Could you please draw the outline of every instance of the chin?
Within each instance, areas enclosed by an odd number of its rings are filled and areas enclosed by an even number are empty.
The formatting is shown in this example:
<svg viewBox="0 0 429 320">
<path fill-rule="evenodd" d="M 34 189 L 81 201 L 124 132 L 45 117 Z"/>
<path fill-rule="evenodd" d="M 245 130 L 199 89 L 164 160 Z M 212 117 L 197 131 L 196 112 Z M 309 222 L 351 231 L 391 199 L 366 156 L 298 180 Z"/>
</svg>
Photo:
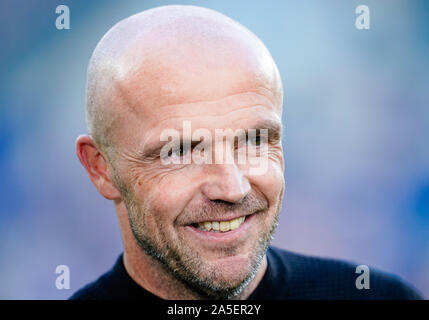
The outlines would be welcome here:
<svg viewBox="0 0 429 320">
<path fill-rule="evenodd" d="M 248 254 L 238 254 L 233 256 L 223 257 L 219 258 L 211 261 L 206 264 L 201 264 L 206 266 L 201 273 L 202 276 L 208 280 L 213 282 L 213 285 L 216 286 L 228 288 L 234 288 L 238 286 L 252 276 L 252 262 Z"/>
</svg>

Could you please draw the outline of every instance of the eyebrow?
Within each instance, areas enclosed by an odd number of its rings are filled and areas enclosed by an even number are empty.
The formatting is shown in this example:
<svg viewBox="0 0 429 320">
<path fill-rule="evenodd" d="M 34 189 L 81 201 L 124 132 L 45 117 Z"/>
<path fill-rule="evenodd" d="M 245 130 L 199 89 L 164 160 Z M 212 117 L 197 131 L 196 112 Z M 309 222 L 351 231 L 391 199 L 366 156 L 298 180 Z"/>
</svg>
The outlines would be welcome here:
<svg viewBox="0 0 429 320">
<path fill-rule="evenodd" d="M 261 129 L 268 129 L 268 140 L 277 143 L 281 139 L 282 133 L 282 124 L 281 122 L 269 119 L 264 119 L 256 122 L 252 125 L 247 128 L 238 128 L 234 130 L 232 129 L 235 133 L 236 130 L 243 129 L 247 137 L 249 130 L 254 129 L 259 133 Z M 153 145 L 146 148 L 140 152 L 140 158 L 147 160 L 157 158 L 160 154 L 163 147 L 168 143 L 172 141 L 170 138 L 168 141 L 158 141 L 153 143 Z M 190 141 L 191 149 L 195 147 L 199 144 L 205 140 L 197 140 L 195 141 Z M 185 142 L 181 136 L 180 143 L 182 144 Z M 227 130 L 231 128 L 221 128 Z M 214 137 L 214 135 L 211 136 Z"/>
<path fill-rule="evenodd" d="M 268 137 L 272 139 L 275 139 L 280 140 L 282 135 L 282 131 L 283 127 L 281 122 L 275 120 L 267 119 L 257 121 L 253 126 L 252 125 L 249 129 L 255 129 L 259 131 L 262 129 L 268 129 Z M 248 130 L 248 129 L 246 129 L 246 134 Z"/>
</svg>

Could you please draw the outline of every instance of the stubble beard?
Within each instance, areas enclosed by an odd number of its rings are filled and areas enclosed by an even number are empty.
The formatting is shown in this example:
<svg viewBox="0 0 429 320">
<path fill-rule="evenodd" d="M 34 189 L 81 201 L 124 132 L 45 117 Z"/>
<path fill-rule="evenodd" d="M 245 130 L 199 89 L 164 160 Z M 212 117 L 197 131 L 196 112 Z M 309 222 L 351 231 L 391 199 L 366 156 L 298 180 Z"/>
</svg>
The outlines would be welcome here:
<svg viewBox="0 0 429 320">
<path fill-rule="evenodd" d="M 203 258 L 197 254 L 188 246 L 180 246 L 184 241 L 175 243 L 169 242 L 165 236 L 155 240 L 150 237 L 151 233 L 150 229 L 146 224 L 145 216 L 150 214 L 150 208 L 144 205 L 140 206 L 132 191 L 123 183 L 117 183 L 118 188 L 121 192 L 124 203 L 128 212 L 128 217 L 131 229 L 135 239 L 139 246 L 145 254 L 159 262 L 162 268 L 195 294 L 204 299 L 233 299 L 239 296 L 256 275 L 261 265 L 278 223 L 281 199 L 275 209 L 274 216 L 269 226 L 265 225 L 250 253 L 248 269 L 240 275 L 240 279 L 234 279 L 234 282 L 227 279 L 222 279 L 222 271 L 211 268 Z M 231 254 L 229 248 L 224 248 L 225 255 Z M 162 224 L 158 224 L 159 230 L 163 230 Z M 261 212 L 260 214 L 267 214 L 267 212 Z"/>
</svg>

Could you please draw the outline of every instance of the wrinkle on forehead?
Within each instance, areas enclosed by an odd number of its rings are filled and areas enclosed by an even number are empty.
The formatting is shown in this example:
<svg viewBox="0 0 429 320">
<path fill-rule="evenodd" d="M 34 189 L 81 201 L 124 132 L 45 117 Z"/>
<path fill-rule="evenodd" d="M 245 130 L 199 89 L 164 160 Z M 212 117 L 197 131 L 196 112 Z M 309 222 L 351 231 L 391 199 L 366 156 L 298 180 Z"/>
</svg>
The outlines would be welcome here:
<svg viewBox="0 0 429 320">
<path fill-rule="evenodd" d="M 200 101 L 215 101 L 231 95 L 252 90 L 271 97 L 281 113 L 282 95 L 281 81 L 274 62 L 268 51 L 259 39 L 246 28 L 224 15 L 208 9 L 190 6 L 166 6 L 142 12 L 118 23 L 104 36 L 95 49 L 88 68 L 87 107 L 88 125 L 90 130 L 101 136 L 111 134 L 119 126 L 118 121 L 129 113 L 136 114 L 146 113 L 145 109 L 152 112 L 165 105 L 187 104 Z"/>
</svg>

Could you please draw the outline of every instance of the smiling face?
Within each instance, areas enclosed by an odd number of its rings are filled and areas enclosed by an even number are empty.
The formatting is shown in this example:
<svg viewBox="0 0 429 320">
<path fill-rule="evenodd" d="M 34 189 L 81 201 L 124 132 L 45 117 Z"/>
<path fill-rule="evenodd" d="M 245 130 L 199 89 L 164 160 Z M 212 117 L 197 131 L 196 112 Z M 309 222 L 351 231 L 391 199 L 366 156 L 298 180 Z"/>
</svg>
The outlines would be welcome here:
<svg viewBox="0 0 429 320">
<path fill-rule="evenodd" d="M 124 148 L 116 160 L 116 183 L 122 195 L 129 215 L 129 219 L 135 238 L 146 253 L 154 256 L 183 280 L 210 295 L 232 295 L 241 289 L 255 274 L 268 245 L 277 222 L 283 190 L 283 160 L 280 140 L 275 138 L 279 134 L 273 134 L 274 139 L 269 140 L 268 166 L 265 175 L 249 175 L 250 164 L 177 164 L 163 165 L 159 157 L 153 156 L 148 159 L 145 155 L 145 148 L 139 149 L 138 145 Z M 256 93 L 234 96 L 236 108 L 224 113 L 221 101 L 216 115 L 207 119 L 204 103 L 180 105 L 180 113 L 175 107 L 165 107 L 166 112 L 160 112 L 153 116 L 153 125 L 151 130 L 139 130 L 130 123 L 126 129 L 142 137 L 142 141 L 146 141 L 146 135 L 157 137 L 156 133 L 166 127 L 180 128 L 181 120 L 189 120 L 197 128 L 241 128 L 255 128 L 254 124 L 269 119 L 274 122 L 278 121 L 276 113 L 263 101 L 255 105 L 246 99 L 250 96 L 255 99 L 262 98 Z M 200 230 L 197 225 L 205 222 L 206 230 Z M 177 113 L 166 109 L 176 109 Z M 239 218 L 238 222 L 228 222 Z"/>
<path fill-rule="evenodd" d="M 109 158 L 114 183 L 120 194 L 134 238 L 145 255 L 155 258 L 164 269 L 200 295 L 215 298 L 231 297 L 240 293 L 256 274 L 276 226 L 284 189 L 281 125 L 282 92 L 277 70 L 266 49 L 256 38 L 250 37 L 245 29 L 232 32 L 229 24 L 218 24 L 215 28 L 199 33 L 189 32 L 190 17 L 183 20 L 177 19 L 173 28 L 162 25 L 124 51 L 118 64 L 126 64 L 117 77 L 112 102 L 122 112 L 117 112 L 114 121 L 114 151 Z M 191 125 L 192 134 L 201 128 L 210 133 L 210 148 L 203 150 L 216 155 L 222 149 L 225 156 L 236 157 L 239 150 L 233 139 L 215 140 L 217 129 L 247 132 L 251 129 L 268 129 L 268 140 L 247 145 L 258 150 L 264 165 L 264 174 L 252 174 L 252 164 L 247 161 L 243 163 L 163 163 L 159 150 L 165 144 L 160 137 L 166 129 L 182 132 L 185 121 Z M 179 136 L 180 153 L 172 152 L 169 156 L 185 158 L 189 151 L 183 151 L 184 136 Z M 194 23 L 202 23 L 197 18 Z"/>
<path fill-rule="evenodd" d="M 283 161 L 280 139 L 269 140 L 269 151 L 267 171 L 264 175 L 249 175 L 250 164 L 177 164 L 163 165 L 159 156 L 145 158 L 145 148 L 139 149 L 139 145 L 126 147 L 116 157 L 116 183 L 121 193 L 129 215 L 129 219 L 135 238 L 143 250 L 148 254 L 154 256 L 185 282 L 211 296 L 228 296 L 240 291 L 255 274 L 261 262 L 277 223 L 284 183 L 283 178 Z M 205 113 L 204 103 L 180 105 L 180 112 L 166 111 L 153 116 L 153 125 L 151 130 L 139 130 L 130 123 L 126 128 L 135 135 L 141 136 L 144 142 L 146 135 L 156 137 L 156 133 L 167 126 L 173 128 L 180 128 L 181 120 L 191 120 L 192 125 L 198 128 L 255 128 L 254 124 L 269 119 L 274 122 L 279 120 L 276 114 L 267 104 L 262 102 L 255 105 L 246 99 L 250 96 L 256 100 L 261 97 L 255 92 L 246 96 L 238 95 L 234 97 L 235 105 L 241 106 L 224 113 L 220 103 L 215 116 L 209 121 Z M 205 222 L 206 229 L 201 231 L 201 225 Z M 177 107 L 164 107 L 173 110 Z M 239 218 L 238 221 L 228 222 Z"/>
</svg>

